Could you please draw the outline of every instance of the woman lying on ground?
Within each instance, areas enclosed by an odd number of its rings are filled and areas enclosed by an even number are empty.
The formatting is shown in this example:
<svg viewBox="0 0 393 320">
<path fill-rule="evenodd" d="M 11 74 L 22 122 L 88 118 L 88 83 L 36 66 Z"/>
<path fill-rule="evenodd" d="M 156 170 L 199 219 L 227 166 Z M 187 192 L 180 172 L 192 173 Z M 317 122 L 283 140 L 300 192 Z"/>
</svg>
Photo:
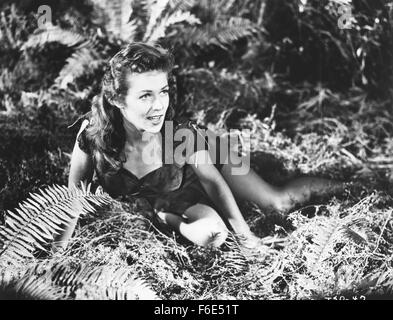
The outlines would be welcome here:
<svg viewBox="0 0 393 320">
<path fill-rule="evenodd" d="M 169 52 L 159 47 L 141 43 L 132 43 L 125 47 L 110 60 L 103 79 L 101 94 L 94 99 L 90 116 L 82 123 L 72 155 L 69 179 L 69 186 L 78 185 L 82 181 L 90 182 L 95 171 L 103 189 L 113 197 L 143 197 L 149 202 L 160 219 L 191 242 L 203 246 L 219 246 L 225 241 L 229 229 L 242 236 L 243 244 L 248 247 L 257 246 L 259 239 L 251 232 L 238 207 L 235 198 L 253 201 L 262 208 L 271 208 L 284 213 L 296 204 L 307 202 L 313 193 L 324 193 L 331 190 L 332 183 L 326 179 L 306 178 L 298 179 L 281 188 L 276 188 L 268 184 L 250 169 L 244 174 L 233 174 L 233 167 L 231 163 L 224 164 L 212 161 L 209 151 L 216 148 L 215 139 L 204 139 L 205 143 L 196 143 L 203 129 L 191 121 L 180 123 L 173 122 L 173 109 L 171 103 L 175 91 L 172 77 L 173 57 Z M 65 247 L 75 227 L 76 221 L 72 222 L 58 240 L 58 246 Z M 210 137 L 215 135 L 209 131 Z"/>
</svg>

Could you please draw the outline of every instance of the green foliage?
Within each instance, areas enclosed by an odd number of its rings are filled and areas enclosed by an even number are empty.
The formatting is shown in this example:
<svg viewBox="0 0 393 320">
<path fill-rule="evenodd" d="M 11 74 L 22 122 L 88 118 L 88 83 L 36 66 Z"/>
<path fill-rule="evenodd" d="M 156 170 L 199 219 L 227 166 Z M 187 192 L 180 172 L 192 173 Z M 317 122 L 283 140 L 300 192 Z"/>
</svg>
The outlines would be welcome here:
<svg viewBox="0 0 393 320">
<path fill-rule="evenodd" d="M 81 215 L 94 212 L 93 204 L 98 206 L 109 202 L 109 197 L 105 194 L 92 194 L 89 187 L 82 185 L 82 189 L 74 188 L 67 189 L 66 187 L 54 186 L 40 191 L 40 193 L 30 194 L 30 198 L 22 203 L 13 211 L 8 210 L 5 216 L 5 225 L 0 227 L 1 246 L 0 253 L 3 263 L 6 262 L 15 264 L 20 263 L 20 259 L 33 258 L 33 252 L 37 249 L 47 251 L 43 246 L 54 240 L 54 234 L 58 234 L 62 227 Z"/>
<path fill-rule="evenodd" d="M 129 21 L 132 12 L 131 1 L 125 0 L 116 0 L 112 1 L 106 0 L 89 0 L 93 5 L 93 10 L 95 10 L 96 18 L 96 22 L 100 25 L 105 27 L 104 30 L 116 37 L 124 41 L 130 42 L 134 39 L 135 27 L 134 23 Z"/>
<path fill-rule="evenodd" d="M 2 44 L 1 49 L 1 54 L 3 60 L 3 54 L 10 52 L 14 52 L 24 45 L 24 44 L 27 39 L 28 34 L 33 31 L 32 23 L 34 20 L 34 16 L 30 14 L 31 15 L 20 15 L 20 14 L 15 4 L 13 4 L 1 11 L 0 18 L 0 40 Z M 2 59 L 1 61 L 3 64 L 4 62 Z"/>
<path fill-rule="evenodd" d="M 72 31 L 61 29 L 60 27 L 52 25 L 47 23 L 45 29 L 38 32 L 30 36 L 27 42 L 26 42 L 21 46 L 21 50 L 26 50 L 30 48 L 41 48 L 45 45 L 52 42 L 57 42 L 63 45 L 71 47 L 81 43 L 84 39 L 81 35 Z"/>
<path fill-rule="evenodd" d="M 63 298 L 64 296 L 59 288 L 51 287 L 46 278 L 28 275 L 22 277 L 17 280 L 14 279 L 10 280 L 1 279 L 0 284 L 0 300 L 55 300 Z"/>
<path fill-rule="evenodd" d="M 13 267 L 0 266 L 0 297 L 24 299 L 115 299 L 156 297 L 174 299 L 318 299 L 341 294 L 392 294 L 392 213 L 393 119 L 390 111 L 392 96 L 392 1 L 352 0 L 353 27 L 349 30 L 338 29 L 340 1 L 326 0 L 197 1 L 163 0 L 61 0 L 33 1 L 25 0 L 11 6 L 7 0 L 1 3 L 0 29 L 0 210 L 7 210 L 22 202 L 17 210 L 4 215 L 8 224 L 2 226 L 2 258 L 8 256 L 14 263 Z M 264 244 L 259 252 L 245 251 L 232 236 L 223 247 L 216 249 L 191 246 L 183 239 L 175 235 L 166 236 L 145 218 L 153 214 L 150 207 L 111 201 L 111 206 L 93 217 L 84 217 L 61 261 L 50 258 L 24 259 L 19 264 L 16 259 L 36 255 L 37 248 L 46 249 L 60 222 L 78 213 L 60 203 L 70 203 L 72 196 L 63 199 L 67 192 L 63 189 L 51 188 L 54 198 L 44 192 L 42 204 L 36 199 L 25 200 L 29 194 L 50 185 L 66 183 L 70 156 L 78 125 L 67 129 L 79 116 L 89 110 L 92 97 L 98 92 L 105 62 L 127 41 L 144 41 L 157 42 L 174 50 L 177 66 L 175 72 L 178 87 L 177 114 L 193 117 L 219 133 L 226 129 L 251 129 L 252 167 L 268 181 L 279 184 L 291 177 L 308 174 L 356 181 L 337 199 L 313 199 L 314 203 L 331 201 L 324 206 L 311 206 L 292 212 L 288 219 L 261 210 L 250 204 L 241 204 L 248 223 Z M 51 5 L 54 23 L 37 30 L 37 4 Z M 34 214 L 34 206 L 45 214 L 52 208 L 56 208 L 50 218 Z M 142 277 L 154 291 L 138 280 Z"/>
<path fill-rule="evenodd" d="M 380 194 L 374 194 L 363 199 L 349 208 L 342 208 L 338 205 L 328 207 L 328 213 L 311 219 L 304 218 L 299 211 L 291 214 L 291 219 L 297 228 L 291 235 L 290 243 L 284 250 L 284 255 L 287 262 L 284 274 L 288 281 L 295 285 L 291 290 L 291 295 L 296 295 L 296 298 L 319 297 L 324 297 L 342 294 L 348 295 L 355 294 L 373 295 L 388 294 L 389 290 L 388 282 L 372 283 L 369 278 L 375 278 L 373 270 L 381 268 L 391 270 L 391 265 L 382 258 L 387 253 L 386 249 L 391 245 L 390 230 L 388 226 L 391 222 L 391 209 L 383 210 L 378 209 L 379 204 L 384 201 L 384 196 Z M 295 269 L 300 271 L 293 275 Z M 369 285 L 364 285 L 367 280 Z"/>
<path fill-rule="evenodd" d="M 284 74 L 287 79 L 292 82 L 308 81 L 313 83 L 320 82 L 326 83 L 335 90 L 341 90 L 353 86 L 363 87 L 373 92 L 377 91 L 379 95 L 386 95 L 389 89 L 385 84 L 386 80 L 391 79 L 392 43 L 391 15 L 389 10 L 389 1 L 366 1 L 362 0 L 352 1 L 352 27 L 348 30 L 338 28 L 338 21 L 340 17 L 339 8 L 343 2 L 326 0 L 322 1 L 308 1 L 304 2 L 296 0 L 280 1 L 266 1 L 264 12 L 263 24 L 268 33 L 267 42 L 260 42 L 256 47 L 252 47 L 248 55 L 251 59 L 250 63 L 261 62 L 253 72 L 262 72 L 267 69 L 273 73 Z"/>
<path fill-rule="evenodd" d="M 87 47 L 83 47 L 77 51 L 72 54 L 72 56 L 67 59 L 67 63 L 60 72 L 59 76 L 56 78 L 55 82 L 58 83 L 61 88 L 66 88 L 68 84 L 73 82 L 77 78 L 81 76 L 86 74 L 86 69 L 90 68 L 94 70 L 104 66 L 104 60 L 98 57 L 95 53 L 96 51 L 91 48 Z"/>
<path fill-rule="evenodd" d="M 131 274 L 128 268 L 101 266 L 93 266 L 85 264 L 71 265 L 61 261 L 56 261 L 49 264 L 45 263 L 38 264 L 28 270 L 19 278 L 5 281 L 4 278 L 0 285 L 0 296 L 2 299 L 25 300 L 67 300 L 72 299 L 95 300 L 152 300 L 157 299 L 156 295 L 143 280 L 137 278 Z"/>
<path fill-rule="evenodd" d="M 250 114 L 258 113 L 259 115 L 266 114 L 269 102 L 271 102 L 272 81 L 268 75 L 260 79 L 249 80 L 240 72 L 230 72 L 227 70 L 217 70 L 214 68 L 189 68 L 178 73 L 178 86 L 181 91 L 188 92 L 179 101 L 176 112 L 180 114 L 187 112 L 192 115 L 202 111 L 203 115 L 202 121 L 208 123 L 216 123 L 224 113 L 239 107 Z"/>
<path fill-rule="evenodd" d="M 392 198 L 382 194 L 374 194 L 357 203 L 347 201 L 340 204 L 334 201 L 326 205 L 324 213 L 308 218 L 301 209 L 290 214 L 290 220 L 297 229 L 287 236 L 286 243 L 281 251 L 270 247 L 272 242 L 269 236 L 261 240 L 267 245 L 257 252 L 246 250 L 238 244 L 237 239 L 231 235 L 222 248 L 202 248 L 188 245 L 182 238 L 163 235 L 144 217 L 149 209 L 135 202 L 125 203 L 112 202 L 110 206 L 93 217 L 87 216 L 71 241 L 69 247 L 62 255 L 61 261 L 50 259 L 17 265 L 12 269 L 2 268 L 0 291 L 3 296 L 19 299 L 142 299 L 149 298 L 192 299 L 318 299 L 341 295 L 370 295 L 387 294 L 391 287 L 391 266 L 386 259 L 392 252 L 392 240 L 391 209 L 379 209 L 393 206 Z M 247 219 L 251 226 L 255 217 L 251 213 L 261 215 L 250 207 Z M 269 231 L 277 237 L 277 226 Z M 140 275 L 146 280 L 141 282 Z"/>
</svg>

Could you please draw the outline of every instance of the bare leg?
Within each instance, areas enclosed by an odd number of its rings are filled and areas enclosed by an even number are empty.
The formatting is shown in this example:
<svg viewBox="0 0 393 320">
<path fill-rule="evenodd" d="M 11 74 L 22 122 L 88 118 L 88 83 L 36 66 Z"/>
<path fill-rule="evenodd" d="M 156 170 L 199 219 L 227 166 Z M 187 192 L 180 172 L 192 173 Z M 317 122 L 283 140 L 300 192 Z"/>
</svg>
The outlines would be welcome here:
<svg viewBox="0 0 393 320">
<path fill-rule="evenodd" d="M 342 182 L 329 179 L 313 177 L 303 177 L 292 180 L 288 183 L 282 188 L 282 192 L 286 193 L 290 200 L 291 207 L 298 204 L 303 204 L 308 201 L 314 196 L 329 196 L 340 193 L 344 192 L 344 183 Z"/>
<path fill-rule="evenodd" d="M 262 208 L 271 209 L 279 212 L 284 213 L 296 206 L 308 202 L 312 196 L 319 195 L 331 195 L 343 190 L 343 184 L 332 180 L 321 178 L 304 177 L 296 179 L 290 182 L 283 187 L 276 187 L 271 185 L 266 182 L 257 174 L 251 168 L 247 175 L 232 175 L 230 164 L 225 164 L 222 169 L 221 173 L 231 189 L 235 197 L 240 199 L 254 202 Z"/>
<path fill-rule="evenodd" d="M 224 242 L 228 235 L 228 231 L 223 221 L 215 210 L 208 206 L 203 204 L 196 204 L 186 210 L 184 214 L 185 218 L 179 216 L 168 212 L 158 212 L 158 216 L 163 220 L 171 227 L 187 239 L 196 244 L 202 246 L 213 246 L 218 247 Z"/>
<path fill-rule="evenodd" d="M 236 198 L 254 202 L 262 208 L 277 211 L 281 213 L 285 213 L 294 207 L 309 201 L 312 196 L 319 195 L 332 195 L 343 191 L 344 184 L 340 182 L 334 181 L 328 179 L 307 177 L 295 179 L 287 184 L 283 187 L 277 187 L 271 185 L 265 181 L 256 173 L 250 167 L 248 173 L 244 175 L 232 175 L 231 163 L 223 165 L 221 172 L 228 185 Z M 212 151 L 220 152 L 217 148 L 226 146 L 226 144 L 217 145 L 216 134 L 210 130 L 207 131 L 209 145 Z M 232 158 L 236 159 L 238 155 L 234 154 Z M 211 153 L 212 159 L 216 158 Z M 225 159 L 221 159 L 222 162 L 225 163 Z"/>
</svg>

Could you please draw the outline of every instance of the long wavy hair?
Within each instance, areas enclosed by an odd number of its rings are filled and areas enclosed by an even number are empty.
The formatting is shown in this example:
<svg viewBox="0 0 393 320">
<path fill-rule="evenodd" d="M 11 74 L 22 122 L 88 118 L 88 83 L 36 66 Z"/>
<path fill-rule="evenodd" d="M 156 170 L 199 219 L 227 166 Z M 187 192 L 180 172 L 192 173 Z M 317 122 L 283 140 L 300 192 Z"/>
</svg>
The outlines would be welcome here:
<svg viewBox="0 0 393 320">
<path fill-rule="evenodd" d="M 165 121 L 174 119 L 174 109 L 173 105 L 176 97 L 176 90 L 175 79 L 172 73 L 174 62 L 173 55 L 167 50 L 157 45 L 153 46 L 145 43 L 135 42 L 127 45 L 111 58 L 107 66 L 103 77 L 101 91 L 93 100 L 89 122 L 90 123 L 86 131 L 86 136 L 93 148 L 93 156 L 100 169 L 116 172 L 122 167 L 122 163 L 126 161 L 123 151 L 126 139 L 126 135 L 123 123 L 123 117 L 119 108 L 114 105 L 114 100 L 124 103 L 129 87 L 127 79 L 129 74 L 136 73 L 142 73 L 150 71 L 163 71 L 168 74 L 169 96 L 169 105 L 165 117 Z M 165 126 L 164 123 L 161 132 Z"/>
</svg>

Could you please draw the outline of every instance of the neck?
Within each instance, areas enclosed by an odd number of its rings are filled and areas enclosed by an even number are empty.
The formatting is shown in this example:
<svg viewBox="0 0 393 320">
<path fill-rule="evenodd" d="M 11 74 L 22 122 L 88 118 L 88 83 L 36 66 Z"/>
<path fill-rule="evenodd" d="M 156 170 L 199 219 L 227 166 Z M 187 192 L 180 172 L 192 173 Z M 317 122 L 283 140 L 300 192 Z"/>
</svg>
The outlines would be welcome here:
<svg viewBox="0 0 393 320">
<path fill-rule="evenodd" d="M 134 147 L 136 147 L 146 143 L 149 141 L 150 136 L 155 135 L 153 134 L 142 131 L 138 129 L 130 122 L 124 118 L 123 119 L 123 125 L 125 130 L 126 136 L 126 142 L 130 145 Z"/>
</svg>

